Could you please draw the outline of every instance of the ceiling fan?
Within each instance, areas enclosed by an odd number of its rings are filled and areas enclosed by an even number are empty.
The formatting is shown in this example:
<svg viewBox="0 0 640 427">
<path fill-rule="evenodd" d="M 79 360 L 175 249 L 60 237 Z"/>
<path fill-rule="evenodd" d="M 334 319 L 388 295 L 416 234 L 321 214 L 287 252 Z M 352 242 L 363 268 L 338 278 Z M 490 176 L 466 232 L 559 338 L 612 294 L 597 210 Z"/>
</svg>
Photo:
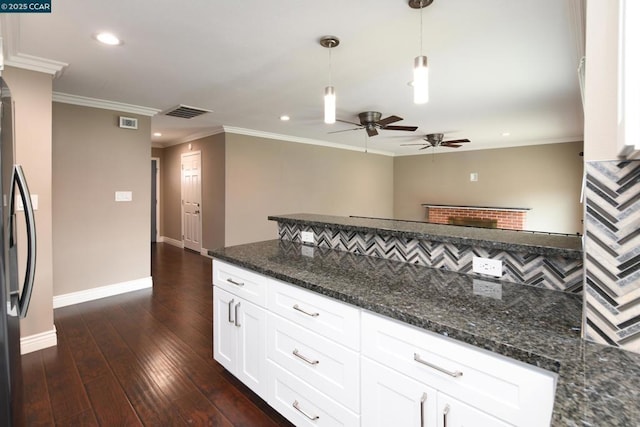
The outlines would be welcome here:
<svg viewBox="0 0 640 427">
<path fill-rule="evenodd" d="M 417 130 L 418 126 L 402 126 L 390 125 L 393 123 L 403 120 L 402 118 L 394 115 L 381 119 L 381 112 L 368 111 L 357 114 L 361 123 L 356 123 L 338 119 L 335 120 L 337 121 L 354 125 L 359 127 L 331 132 L 328 133 L 335 133 L 356 130 L 365 129 L 369 137 L 372 137 L 378 135 L 378 130 L 390 130 L 413 131 Z"/>
<path fill-rule="evenodd" d="M 443 141 L 444 135 L 443 133 L 433 133 L 431 134 L 427 134 L 423 139 L 426 143 L 405 144 L 401 144 L 402 146 L 423 145 L 423 147 L 419 150 L 423 150 L 430 147 L 441 147 L 458 148 L 463 146 L 459 144 L 472 142 L 468 139 L 461 139 L 455 140 Z"/>
</svg>

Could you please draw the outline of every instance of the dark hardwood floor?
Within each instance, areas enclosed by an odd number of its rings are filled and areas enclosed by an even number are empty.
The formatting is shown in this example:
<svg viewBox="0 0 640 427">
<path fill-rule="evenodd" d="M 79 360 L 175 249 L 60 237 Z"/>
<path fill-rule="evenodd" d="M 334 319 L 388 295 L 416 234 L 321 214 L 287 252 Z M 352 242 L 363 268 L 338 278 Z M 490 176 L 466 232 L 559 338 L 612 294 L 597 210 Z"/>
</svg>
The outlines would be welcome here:
<svg viewBox="0 0 640 427">
<path fill-rule="evenodd" d="M 85 426 L 174 426 L 289 426 L 288 422 L 212 359 L 212 305 L 211 260 L 198 254 L 162 243 L 152 244 L 152 264 L 153 288 L 58 309 L 53 313 L 58 335 L 58 346 L 25 355 L 22 361 L 25 398 L 25 418 L 28 426 L 54 425 Z"/>
</svg>

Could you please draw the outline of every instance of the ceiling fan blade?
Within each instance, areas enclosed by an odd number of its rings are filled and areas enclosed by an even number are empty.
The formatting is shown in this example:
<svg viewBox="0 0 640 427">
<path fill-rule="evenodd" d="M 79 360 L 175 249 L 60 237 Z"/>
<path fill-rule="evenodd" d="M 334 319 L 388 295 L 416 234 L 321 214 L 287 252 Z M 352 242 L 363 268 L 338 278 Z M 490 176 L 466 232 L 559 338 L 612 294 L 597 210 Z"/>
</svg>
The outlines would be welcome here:
<svg viewBox="0 0 640 427">
<path fill-rule="evenodd" d="M 358 128 L 345 129 L 336 131 L 328 132 L 328 134 L 338 133 L 343 132 L 349 131 L 358 130 L 362 129 L 362 127 L 358 127 Z"/>
<path fill-rule="evenodd" d="M 420 143 L 410 143 L 406 144 L 400 144 L 400 146 L 409 146 L 424 145 L 428 145 L 430 144 Z"/>
<path fill-rule="evenodd" d="M 432 147 L 432 145 L 425 145 L 425 146 L 419 149 L 420 150 L 424 150 L 428 148 Z"/>
<path fill-rule="evenodd" d="M 348 121 L 343 120 L 339 119 L 336 119 L 337 122 L 340 122 L 350 124 L 357 126 L 362 126 L 362 124 Z"/>
<path fill-rule="evenodd" d="M 378 135 L 378 133 L 376 129 L 374 128 L 367 128 L 366 130 L 369 137 L 372 137 Z"/>
<path fill-rule="evenodd" d="M 454 148 L 458 148 L 462 146 L 462 145 L 451 144 L 445 143 L 443 143 L 439 146 Z"/>
<path fill-rule="evenodd" d="M 455 140 L 445 141 L 442 143 L 455 143 L 453 144 L 463 143 L 472 142 L 468 139 L 458 139 L 460 140 Z"/>
<path fill-rule="evenodd" d="M 382 119 L 377 122 L 380 126 L 385 127 L 390 124 L 393 123 L 403 120 L 402 118 L 394 115 L 393 115 L 386 118 Z"/>
<path fill-rule="evenodd" d="M 418 129 L 418 127 L 416 126 L 386 126 L 382 128 L 386 130 L 393 130 L 410 131 L 414 131 Z"/>
</svg>

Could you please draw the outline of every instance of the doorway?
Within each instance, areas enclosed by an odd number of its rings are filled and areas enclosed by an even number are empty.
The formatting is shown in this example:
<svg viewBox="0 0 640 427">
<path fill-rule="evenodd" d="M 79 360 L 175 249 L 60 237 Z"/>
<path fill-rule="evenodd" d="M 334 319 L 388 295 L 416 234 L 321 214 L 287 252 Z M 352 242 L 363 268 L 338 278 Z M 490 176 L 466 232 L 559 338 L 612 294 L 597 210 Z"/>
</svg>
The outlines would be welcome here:
<svg viewBox="0 0 640 427">
<path fill-rule="evenodd" d="M 182 177 L 181 182 L 182 206 L 182 232 L 183 246 L 188 249 L 194 250 L 200 253 L 202 248 L 201 235 L 201 172 L 201 152 L 192 152 L 181 154 L 181 173 Z"/>
<path fill-rule="evenodd" d="M 154 243 L 158 241 L 159 237 L 160 211 L 159 207 L 160 193 L 160 177 L 159 172 L 160 162 L 160 158 L 152 158 L 151 161 L 151 216 L 151 227 L 150 232 L 151 242 Z"/>
</svg>

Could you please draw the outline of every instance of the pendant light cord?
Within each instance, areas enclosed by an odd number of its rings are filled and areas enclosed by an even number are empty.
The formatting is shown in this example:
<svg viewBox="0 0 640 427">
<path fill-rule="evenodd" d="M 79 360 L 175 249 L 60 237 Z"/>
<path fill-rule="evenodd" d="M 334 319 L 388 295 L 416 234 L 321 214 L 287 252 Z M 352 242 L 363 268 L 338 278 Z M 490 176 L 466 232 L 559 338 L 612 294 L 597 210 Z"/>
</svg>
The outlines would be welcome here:
<svg viewBox="0 0 640 427">
<path fill-rule="evenodd" d="M 422 57 L 423 53 L 423 11 L 425 6 L 423 4 L 422 0 L 421 0 L 420 5 L 421 10 L 420 11 L 420 54 Z"/>
<path fill-rule="evenodd" d="M 331 42 L 331 45 L 328 50 L 329 50 L 329 75 L 330 77 L 329 86 L 333 86 L 332 83 L 332 56 L 333 42 Z"/>
</svg>

